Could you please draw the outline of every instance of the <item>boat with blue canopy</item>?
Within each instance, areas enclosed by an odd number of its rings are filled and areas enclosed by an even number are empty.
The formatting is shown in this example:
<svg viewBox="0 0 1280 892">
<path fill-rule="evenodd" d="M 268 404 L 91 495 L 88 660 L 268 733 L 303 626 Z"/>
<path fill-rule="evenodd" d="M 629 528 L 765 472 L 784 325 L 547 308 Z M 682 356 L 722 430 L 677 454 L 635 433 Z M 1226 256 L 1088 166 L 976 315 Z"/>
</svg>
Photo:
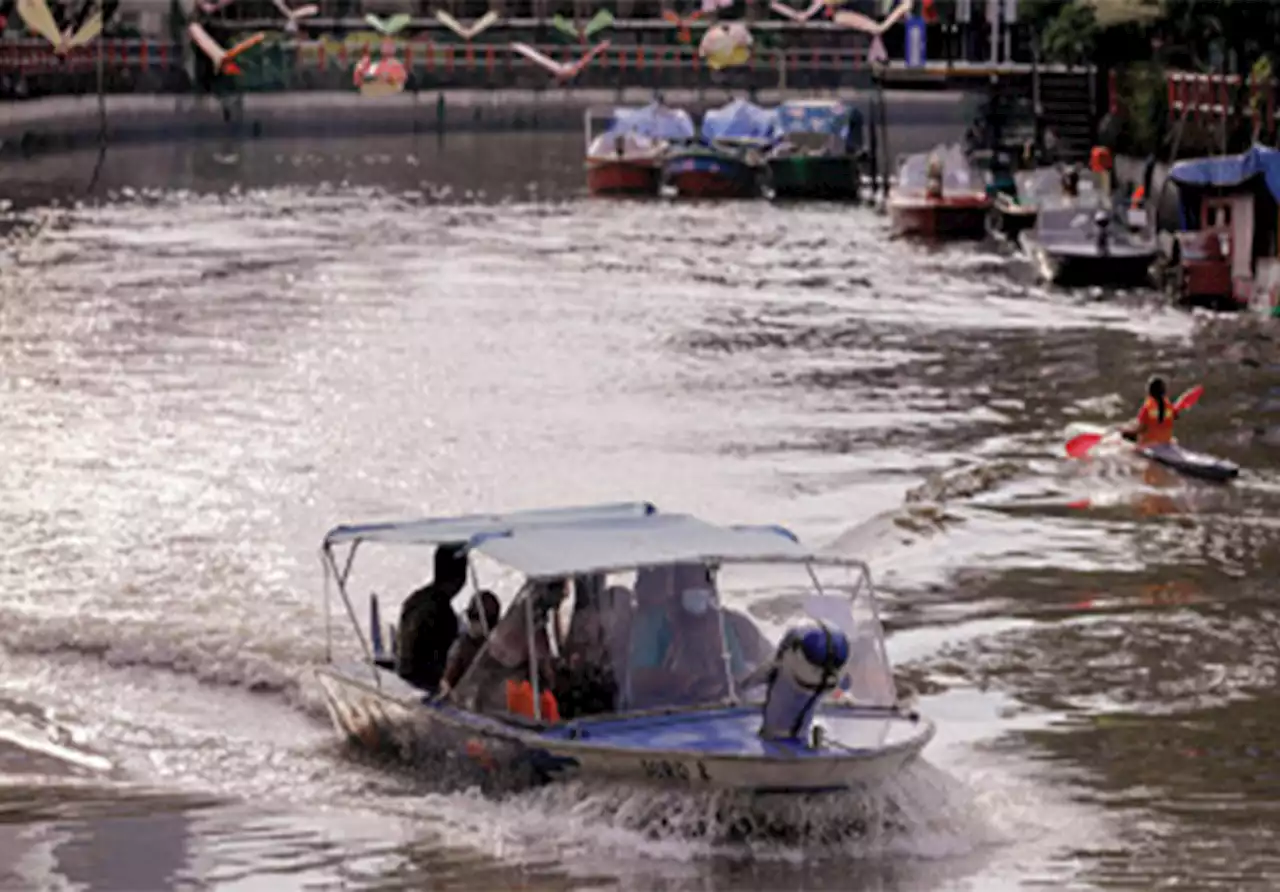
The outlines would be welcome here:
<svg viewBox="0 0 1280 892">
<path fill-rule="evenodd" d="M 775 109 L 774 131 L 779 139 L 768 155 L 769 182 L 774 198 L 790 199 L 857 200 L 859 193 L 860 179 L 859 160 L 864 151 L 863 115 L 855 108 L 834 98 L 785 101 Z"/>
<path fill-rule="evenodd" d="M 705 198 L 740 198 L 758 196 L 760 175 L 765 165 L 765 154 L 777 140 L 774 114 L 769 110 L 743 99 L 735 99 L 724 106 L 705 112 L 700 129 L 700 143 L 670 153 L 664 165 L 664 178 L 681 196 Z"/>
<path fill-rule="evenodd" d="M 589 108 L 583 117 L 586 139 L 586 167 L 589 192 L 594 195 L 633 195 L 656 196 L 660 189 L 663 159 L 671 146 L 687 144 L 697 139 L 695 125 L 687 112 L 656 102 L 637 108 L 616 107 L 603 116 L 607 121 L 604 131 L 593 136 L 593 122 L 602 116 Z"/>
<path fill-rule="evenodd" d="M 580 775 L 628 783 L 728 789 L 771 795 L 852 790 L 891 775 L 915 759 L 934 734 L 934 725 L 899 702 L 868 568 L 859 560 L 813 552 L 783 527 L 715 525 L 686 514 L 663 513 L 647 502 L 593 506 L 338 527 L 326 534 L 322 549 L 327 581 L 333 584 L 352 624 L 359 649 L 343 660 L 328 637 L 328 662 L 316 671 L 334 727 L 351 743 L 414 761 L 443 757 L 462 767 L 537 783 Z M 370 595 L 369 629 L 361 629 L 352 600 L 355 558 L 377 546 L 381 568 L 386 547 L 436 546 L 465 555 L 473 603 L 486 583 L 496 592 L 508 580 L 513 593 L 457 683 L 429 691 L 409 683 L 397 671 L 407 655 L 383 652 L 377 596 Z M 775 646 L 739 605 L 768 593 L 798 617 Z"/>
</svg>

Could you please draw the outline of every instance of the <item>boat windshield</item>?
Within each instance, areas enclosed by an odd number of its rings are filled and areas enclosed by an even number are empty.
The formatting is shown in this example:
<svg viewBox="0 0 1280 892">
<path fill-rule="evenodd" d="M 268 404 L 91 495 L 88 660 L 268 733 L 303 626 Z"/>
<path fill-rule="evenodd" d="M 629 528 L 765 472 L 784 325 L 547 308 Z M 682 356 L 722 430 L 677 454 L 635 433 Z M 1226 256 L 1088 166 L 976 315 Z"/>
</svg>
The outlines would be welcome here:
<svg viewBox="0 0 1280 892">
<path fill-rule="evenodd" d="M 1043 207 L 1059 206 L 1065 203 L 1089 206 L 1103 202 L 1101 184 L 1097 174 L 1089 170 L 1079 170 L 1078 195 L 1074 197 L 1066 195 L 1063 188 L 1063 171 L 1055 166 L 1020 172 L 1014 175 L 1020 202 Z"/>
<path fill-rule="evenodd" d="M 560 719 L 762 700 L 764 693 L 762 668 L 771 662 L 776 647 L 745 607 L 784 603 L 783 628 L 820 621 L 843 630 L 850 640 L 852 654 L 839 686 L 855 703 L 891 706 L 897 699 L 870 586 L 852 578 L 847 568 L 825 568 L 824 574 L 839 572 L 847 583 L 824 584 L 816 594 L 807 570 L 795 564 L 772 567 L 731 565 L 725 573 L 703 564 L 671 564 L 625 573 L 601 574 L 527 586 L 501 619 L 465 677 L 450 696 L 461 707 L 494 714 L 515 713 L 509 690 L 527 681 L 536 702 L 525 715 L 545 718 L 545 692 L 550 691 Z M 727 574 L 727 601 L 721 581 Z"/>
</svg>

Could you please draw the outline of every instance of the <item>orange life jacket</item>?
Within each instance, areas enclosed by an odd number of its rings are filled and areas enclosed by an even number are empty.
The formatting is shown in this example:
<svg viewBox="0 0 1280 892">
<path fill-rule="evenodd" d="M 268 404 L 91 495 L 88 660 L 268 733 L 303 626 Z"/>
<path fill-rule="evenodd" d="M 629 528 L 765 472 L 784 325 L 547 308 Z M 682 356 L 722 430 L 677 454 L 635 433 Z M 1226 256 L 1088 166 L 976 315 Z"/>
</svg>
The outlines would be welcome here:
<svg viewBox="0 0 1280 892">
<path fill-rule="evenodd" d="M 1159 406 L 1154 398 L 1147 397 L 1138 415 L 1138 436 L 1137 445 L 1142 446 L 1169 443 L 1173 438 L 1173 427 L 1176 415 L 1176 411 L 1171 403 L 1165 398 L 1164 403 L 1165 410 L 1163 422 L 1159 418 Z"/>
<path fill-rule="evenodd" d="M 535 713 L 532 686 L 529 681 L 520 681 L 508 680 L 506 684 L 507 708 L 509 712 L 531 718 L 535 718 Z M 539 701 L 543 721 L 558 722 L 560 718 L 557 701 L 552 691 L 544 689 L 540 693 Z"/>
</svg>

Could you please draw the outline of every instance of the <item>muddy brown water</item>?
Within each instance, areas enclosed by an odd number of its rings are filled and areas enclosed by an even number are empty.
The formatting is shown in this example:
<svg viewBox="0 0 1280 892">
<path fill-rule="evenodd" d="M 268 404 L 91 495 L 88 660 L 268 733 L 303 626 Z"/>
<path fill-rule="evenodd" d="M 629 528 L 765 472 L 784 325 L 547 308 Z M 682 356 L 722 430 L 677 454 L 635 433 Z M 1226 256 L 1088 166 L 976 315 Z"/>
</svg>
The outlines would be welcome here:
<svg viewBox="0 0 1280 892">
<path fill-rule="evenodd" d="M 0 581 L 0 889 L 530 888 L 758 889 L 1275 888 L 1280 866 L 1275 850 L 1277 511 L 1276 333 L 1247 320 L 1171 311 L 1149 292 L 1052 291 L 1034 286 L 1008 250 L 992 244 L 928 247 L 890 239 L 886 220 L 871 210 L 820 205 L 615 203 L 585 199 L 576 137 L 521 135 L 418 141 L 268 143 L 113 149 L 91 185 L 94 153 L 35 159 L 0 170 L 5 195 L 21 197 L 0 252 L 0 328 L 6 432 L 0 440 Z M 727 834 L 719 798 L 574 784 L 493 797 L 443 784 L 429 772 L 369 762 L 335 743 L 308 672 L 325 654 L 316 545 L 328 526 L 356 519 L 636 498 L 725 521 L 775 522 L 869 560 L 880 581 L 899 684 L 940 727 L 922 762 L 859 806 L 893 818 L 858 836 Z M 1242 463 L 1248 472 L 1229 488 L 1198 484 L 1112 456 L 1071 464 L 1060 453 L 1074 427 L 1127 418 L 1153 368 L 1207 395 L 1179 426 L 1184 442 Z"/>
</svg>

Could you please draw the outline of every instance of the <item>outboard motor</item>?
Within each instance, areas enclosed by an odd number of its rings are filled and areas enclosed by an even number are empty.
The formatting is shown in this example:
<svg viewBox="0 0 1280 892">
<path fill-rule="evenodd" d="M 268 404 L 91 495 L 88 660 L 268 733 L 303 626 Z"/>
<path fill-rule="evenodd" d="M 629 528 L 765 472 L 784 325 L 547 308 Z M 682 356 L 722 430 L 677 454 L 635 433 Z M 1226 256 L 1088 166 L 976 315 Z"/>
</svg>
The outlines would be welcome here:
<svg viewBox="0 0 1280 892">
<path fill-rule="evenodd" d="M 821 698 L 836 688 L 841 670 L 849 659 L 850 649 L 848 638 L 843 631 L 821 624 L 789 630 L 780 643 L 767 679 L 767 686 L 760 736 L 766 739 L 804 742 L 808 740 L 816 708 Z"/>
</svg>

